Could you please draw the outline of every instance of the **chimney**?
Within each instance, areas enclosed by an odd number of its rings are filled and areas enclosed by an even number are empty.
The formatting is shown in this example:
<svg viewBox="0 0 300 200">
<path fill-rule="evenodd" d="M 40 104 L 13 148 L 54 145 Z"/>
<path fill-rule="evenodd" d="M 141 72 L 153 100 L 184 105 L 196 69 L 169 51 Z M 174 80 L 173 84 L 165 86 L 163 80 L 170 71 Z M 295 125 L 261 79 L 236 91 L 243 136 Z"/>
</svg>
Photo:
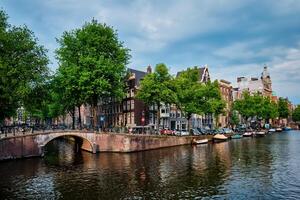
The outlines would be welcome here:
<svg viewBox="0 0 300 200">
<path fill-rule="evenodd" d="M 147 67 L 147 72 L 148 74 L 152 73 L 152 69 L 150 65 Z"/>
</svg>

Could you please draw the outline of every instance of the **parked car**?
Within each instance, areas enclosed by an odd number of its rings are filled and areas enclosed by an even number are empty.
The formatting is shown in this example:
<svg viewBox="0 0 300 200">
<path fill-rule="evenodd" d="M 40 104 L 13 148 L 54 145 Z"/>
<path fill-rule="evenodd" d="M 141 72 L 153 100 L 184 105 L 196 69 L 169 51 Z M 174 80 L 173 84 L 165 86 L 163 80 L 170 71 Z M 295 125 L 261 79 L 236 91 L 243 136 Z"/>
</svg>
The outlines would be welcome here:
<svg viewBox="0 0 300 200">
<path fill-rule="evenodd" d="M 209 134 L 207 130 L 202 128 L 197 128 L 197 129 L 202 135 L 206 135 Z"/>
<path fill-rule="evenodd" d="M 175 132 L 173 130 L 167 129 L 161 129 L 160 132 L 160 134 L 165 135 L 175 135 Z"/>
<path fill-rule="evenodd" d="M 179 136 L 182 136 L 189 135 L 188 131 L 184 129 L 182 130 L 176 130 L 175 134 Z"/>
<path fill-rule="evenodd" d="M 225 134 L 232 134 L 233 133 L 232 129 L 228 128 L 223 128 L 224 135 Z"/>
<path fill-rule="evenodd" d="M 201 135 L 202 133 L 196 128 L 192 129 L 190 129 L 190 133 L 193 135 Z"/>
</svg>

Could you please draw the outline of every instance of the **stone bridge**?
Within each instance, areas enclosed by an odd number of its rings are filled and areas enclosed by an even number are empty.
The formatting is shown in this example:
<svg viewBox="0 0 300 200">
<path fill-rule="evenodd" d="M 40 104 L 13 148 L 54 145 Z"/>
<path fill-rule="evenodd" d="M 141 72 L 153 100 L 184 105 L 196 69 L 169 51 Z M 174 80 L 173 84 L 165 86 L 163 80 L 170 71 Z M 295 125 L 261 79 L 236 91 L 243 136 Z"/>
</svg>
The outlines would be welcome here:
<svg viewBox="0 0 300 200">
<path fill-rule="evenodd" d="M 187 144 L 191 144 L 192 138 L 205 138 L 211 136 L 199 136 L 195 137 L 191 136 L 170 136 L 148 135 L 139 135 L 115 133 L 99 133 L 79 131 L 51 131 L 47 132 L 28 134 L 8 137 L 0 139 L 0 160 L 13 159 L 18 158 L 38 156 L 44 156 L 44 147 L 51 141 L 57 138 L 69 136 L 74 137 L 82 149 L 93 153 L 102 152 L 130 152 L 147 150 Z"/>
</svg>

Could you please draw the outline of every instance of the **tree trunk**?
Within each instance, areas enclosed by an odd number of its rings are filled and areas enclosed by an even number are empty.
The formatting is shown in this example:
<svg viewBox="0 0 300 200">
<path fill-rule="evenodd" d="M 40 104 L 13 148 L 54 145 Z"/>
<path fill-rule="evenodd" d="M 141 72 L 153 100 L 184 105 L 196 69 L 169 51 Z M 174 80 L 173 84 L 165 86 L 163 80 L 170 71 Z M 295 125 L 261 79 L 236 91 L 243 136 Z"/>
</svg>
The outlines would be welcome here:
<svg viewBox="0 0 300 200">
<path fill-rule="evenodd" d="M 79 128 L 81 131 L 82 127 L 81 116 L 80 107 L 82 106 L 76 106 L 78 107 L 78 111 L 79 115 L 78 116 Z"/>
<path fill-rule="evenodd" d="M 156 120 L 157 127 L 157 132 L 159 135 L 159 131 L 160 119 L 160 103 L 157 103 L 157 122 Z"/>
<path fill-rule="evenodd" d="M 98 123 L 97 116 L 97 103 L 93 105 L 93 128 L 96 129 L 98 125 L 97 121 Z"/>
<path fill-rule="evenodd" d="M 71 113 L 72 117 L 72 128 L 74 131 L 75 127 L 75 107 L 74 107 Z"/>
</svg>

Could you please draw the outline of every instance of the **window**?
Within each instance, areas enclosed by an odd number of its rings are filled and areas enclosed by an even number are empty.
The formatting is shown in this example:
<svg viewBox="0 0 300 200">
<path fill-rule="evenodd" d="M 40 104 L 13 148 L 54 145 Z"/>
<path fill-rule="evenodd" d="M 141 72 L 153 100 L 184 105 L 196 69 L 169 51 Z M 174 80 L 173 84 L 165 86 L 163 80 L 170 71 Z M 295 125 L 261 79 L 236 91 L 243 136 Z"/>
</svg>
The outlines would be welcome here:
<svg viewBox="0 0 300 200">
<path fill-rule="evenodd" d="M 132 98 L 131 103 L 131 108 L 133 111 L 134 107 L 134 100 Z"/>
</svg>

